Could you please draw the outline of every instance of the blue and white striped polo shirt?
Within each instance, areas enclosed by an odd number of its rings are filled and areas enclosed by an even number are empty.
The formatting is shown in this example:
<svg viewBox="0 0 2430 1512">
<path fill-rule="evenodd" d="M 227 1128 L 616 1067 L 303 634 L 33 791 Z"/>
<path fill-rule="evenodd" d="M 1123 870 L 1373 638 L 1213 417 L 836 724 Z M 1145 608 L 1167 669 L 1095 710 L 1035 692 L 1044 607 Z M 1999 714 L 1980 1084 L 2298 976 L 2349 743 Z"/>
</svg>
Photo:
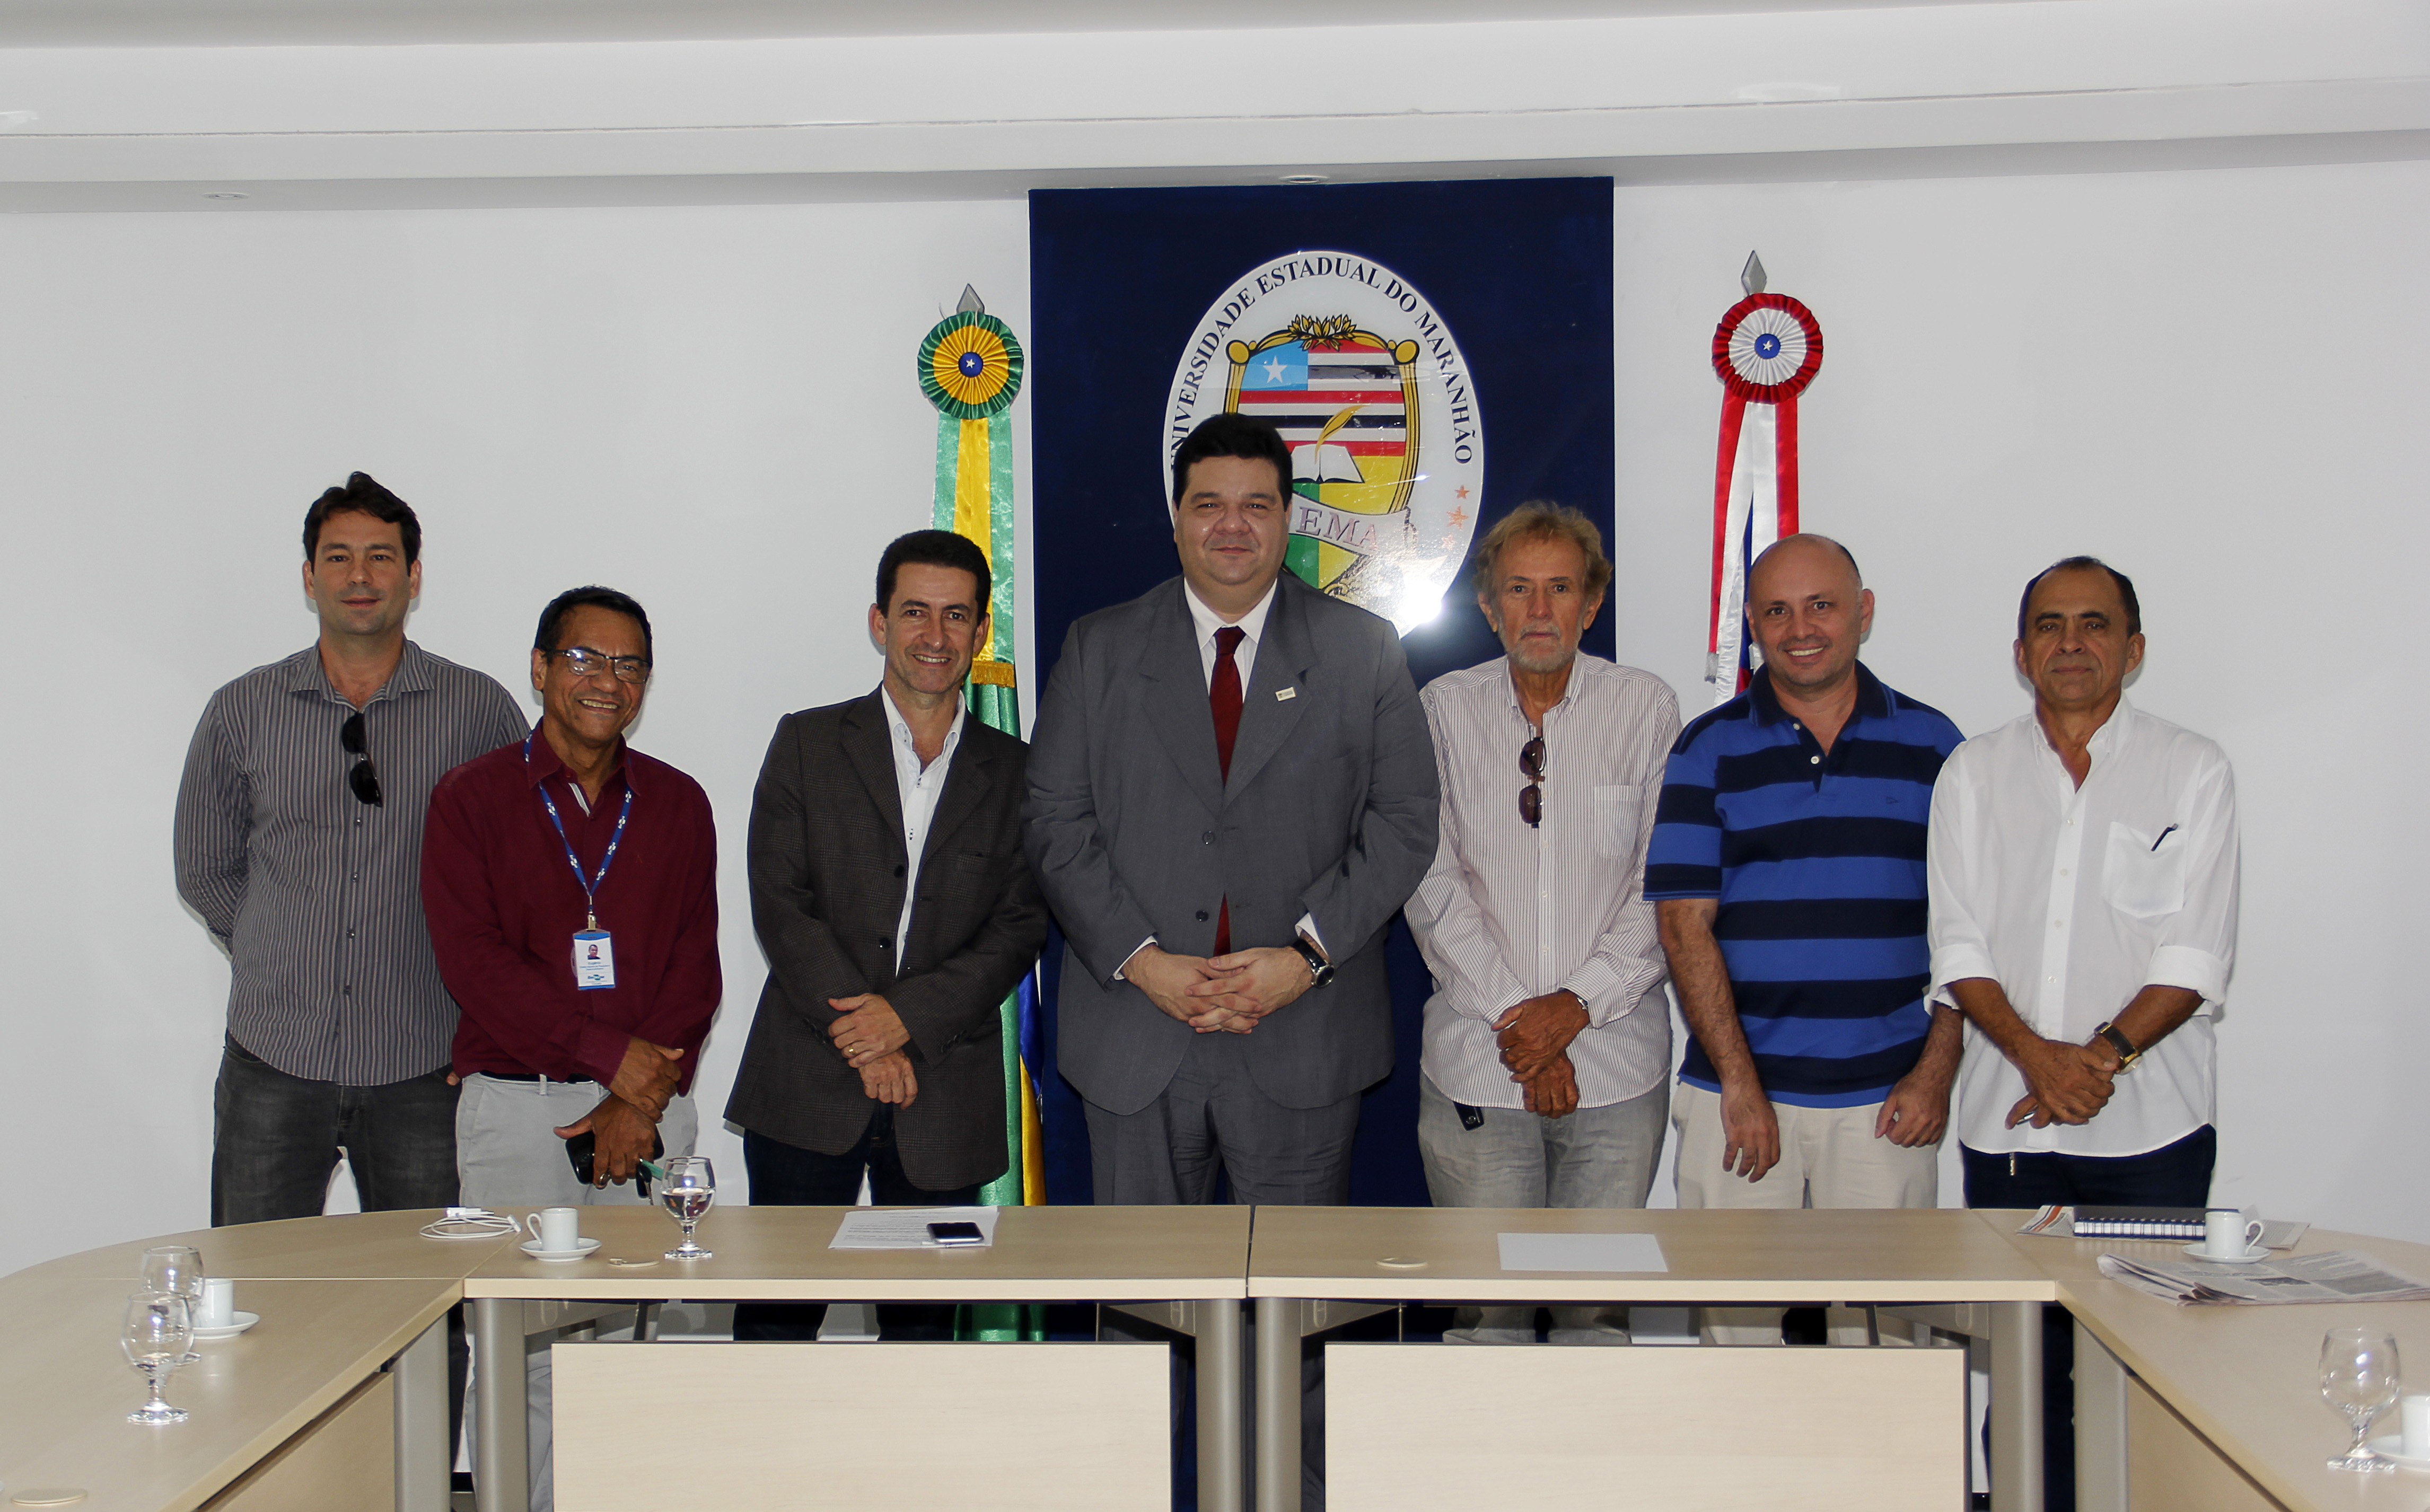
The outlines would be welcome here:
<svg viewBox="0 0 2430 1512">
<path fill-rule="evenodd" d="M 1962 737 L 1946 716 L 1889 689 L 1858 663 L 1856 709 L 1826 755 L 1805 725 L 1783 710 L 1767 675 L 1756 674 L 1747 693 L 1687 724 L 1670 756 L 1648 857 L 1644 893 L 1649 900 L 1715 898 L 1719 904 L 1715 928 L 1738 1012 L 1763 1087 L 1773 1101 L 1822 1108 L 1877 1103 L 1917 1062 L 1930 1025 L 1925 843 L 1932 790 L 1941 764 Z M 1680 1075 L 1689 1086 L 1721 1089 L 1704 1046 L 1691 1040 Z"/>
</svg>

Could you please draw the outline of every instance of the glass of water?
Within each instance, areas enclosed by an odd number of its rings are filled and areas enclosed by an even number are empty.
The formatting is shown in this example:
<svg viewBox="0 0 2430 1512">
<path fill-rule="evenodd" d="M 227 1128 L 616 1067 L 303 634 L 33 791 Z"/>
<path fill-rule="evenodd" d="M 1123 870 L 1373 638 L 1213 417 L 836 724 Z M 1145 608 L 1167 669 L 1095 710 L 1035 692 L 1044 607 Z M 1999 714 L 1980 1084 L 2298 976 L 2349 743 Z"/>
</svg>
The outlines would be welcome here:
<svg viewBox="0 0 2430 1512">
<path fill-rule="evenodd" d="M 2371 1421 L 2396 1403 L 2402 1387 L 2398 1350 L 2393 1337 L 2385 1331 L 2345 1326 L 2326 1331 L 2320 1363 L 2320 1385 L 2326 1403 L 2348 1419 L 2355 1437 L 2345 1456 L 2327 1461 L 2329 1469 L 2371 1472 L 2393 1470 L 2392 1463 L 2367 1447 Z"/>
<path fill-rule="evenodd" d="M 683 1242 L 663 1255 L 668 1260 L 691 1260 L 710 1257 L 713 1253 L 695 1244 L 692 1236 L 694 1225 L 710 1209 L 716 1190 L 712 1162 L 707 1157 L 684 1156 L 664 1161 L 665 1175 L 660 1187 L 660 1200 L 682 1227 Z"/>
<path fill-rule="evenodd" d="M 148 1292 L 183 1297 L 188 1304 L 190 1318 L 199 1318 L 205 1273 L 199 1251 L 190 1246 L 158 1246 L 143 1251 L 140 1276 Z M 178 1363 L 196 1364 L 201 1356 L 189 1350 Z"/>
<path fill-rule="evenodd" d="M 166 1404 L 161 1393 L 166 1377 L 186 1359 L 191 1334 L 191 1313 L 187 1298 L 176 1294 L 147 1292 L 128 1297 L 124 1321 L 121 1345 L 132 1366 L 146 1376 L 150 1395 L 144 1405 L 127 1416 L 130 1422 L 155 1424 L 180 1422 L 190 1417 L 186 1410 Z"/>
</svg>

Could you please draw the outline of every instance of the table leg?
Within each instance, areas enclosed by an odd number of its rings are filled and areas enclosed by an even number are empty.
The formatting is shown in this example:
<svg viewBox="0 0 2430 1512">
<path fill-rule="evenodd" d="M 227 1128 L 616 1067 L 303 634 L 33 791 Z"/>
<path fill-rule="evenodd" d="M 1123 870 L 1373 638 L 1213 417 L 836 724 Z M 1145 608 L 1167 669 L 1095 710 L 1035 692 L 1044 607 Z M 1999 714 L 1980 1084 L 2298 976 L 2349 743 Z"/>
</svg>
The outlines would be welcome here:
<svg viewBox="0 0 2430 1512">
<path fill-rule="evenodd" d="M 448 1400 L 447 1316 L 442 1314 L 408 1348 L 395 1356 L 392 1367 L 396 1512 L 449 1512 L 453 1451 Z"/>
<path fill-rule="evenodd" d="M 476 1382 L 477 1427 L 474 1472 L 478 1512 L 528 1512 L 530 1497 L 524 1360 L 524 1303 L 518 1299 L 483 1298 L 473 1301 Z"/>
<path fill-rule="evenodd" d="M 2044 1506 L 2041 1316 L 2042 1303 L 1992 1304 L 1989 1418 L 1992 1512 L 2041 1512 Z"/>
<path fill-rule="evenodd" d="M 2076 1505 L 2080 1512 L 2128 1512 L 2127 1372 L 2122 1362 L 2078 1321 L 2072 1324 L 2074 1342 L 2073 1380 L 2076 1481 Z"/>
<path fill-rule="evenodd" d="M 1198 1505 L 1202 1512 L 1244 1512 L 1243 1486 L 1241 1310 L 1238 1301 L 1217 1300 L 1196 1304 L 1196 1400 Z"/>
<path fill-rule="evenodd" d="M 1257 1421 L 1256 1506 L 1258 1512 L 1301 1512 L 1301 1346 L 1305 1332 L 1306 1305 L 1294 1299 L 1259 1298 L 1256 1303 L 1255 1408 Z"/>
</svg>

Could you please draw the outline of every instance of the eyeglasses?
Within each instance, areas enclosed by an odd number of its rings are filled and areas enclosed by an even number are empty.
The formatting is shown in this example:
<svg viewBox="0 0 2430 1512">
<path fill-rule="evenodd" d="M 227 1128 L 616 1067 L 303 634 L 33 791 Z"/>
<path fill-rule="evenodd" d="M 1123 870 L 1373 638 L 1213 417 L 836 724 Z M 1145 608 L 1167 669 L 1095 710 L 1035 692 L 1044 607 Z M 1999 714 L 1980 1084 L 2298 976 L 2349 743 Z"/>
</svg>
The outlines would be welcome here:
<svg viewBox="0 0 2430 1512">
<path fill-rule="evenodd" d="M 1540 736 L 1530 739 L 1522 748 L 1519 759 L 1520 770 L 1529 780 L 1519 793 L 1520 817 L 1531 827 L 1540 827 L 1543 808 L 1541 787 L 1546 768 L 1546 750 L 1543 739 Z"/>
<path fill-rule="evenodd" d="M 614 656 L 591 648 L 576 646 L 555 651 L 552 656 L 563 658 L 569 670 L 577 677 L 589 677 L 603 672 L 611 672 L 617 680 L 634 684 L 646 683 L 651 672 L 650 661 L 640 656 Z"/>
<path fill-rule="evenodd" d="M 383 802 L 382 790 L 375 769 L 367 750 L 365 715 L 358 710 L 341 725 L 341 741 L 345 753 L 361 758 L 348 772 L 347 781 L 350 790 L 358 801 L 371 806 L 381 806 Z"/>
</svg>

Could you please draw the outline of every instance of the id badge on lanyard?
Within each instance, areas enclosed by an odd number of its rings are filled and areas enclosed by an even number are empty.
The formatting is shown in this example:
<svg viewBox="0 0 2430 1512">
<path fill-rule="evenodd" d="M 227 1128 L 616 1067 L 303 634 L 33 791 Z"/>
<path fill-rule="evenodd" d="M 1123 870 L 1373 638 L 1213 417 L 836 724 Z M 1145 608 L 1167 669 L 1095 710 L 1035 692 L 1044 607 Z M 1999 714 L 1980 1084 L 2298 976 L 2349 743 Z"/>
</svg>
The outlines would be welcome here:
<svg viewBox="0 0 2430 1512">
<path fill-rule="evenodd" d="M 616 986 L 612 935 L 599 927 L 595 915 L 597 888 L 603 884 L 620 845 L 632 806 L 633 791 L 628 780 L 618 821 L 596 875 L 586 877 L 564 828 L 559 811 L 542 783 L 537 790 L 565 849 L 567 859 L 586 897 L 586 926 L 572 936 L 572 963 L 575 986 L 582 990 L 611 989 Z M 528 765 L 532 745 L 532 736 L 525 737 L 524 758 Z"/>
</svg>

